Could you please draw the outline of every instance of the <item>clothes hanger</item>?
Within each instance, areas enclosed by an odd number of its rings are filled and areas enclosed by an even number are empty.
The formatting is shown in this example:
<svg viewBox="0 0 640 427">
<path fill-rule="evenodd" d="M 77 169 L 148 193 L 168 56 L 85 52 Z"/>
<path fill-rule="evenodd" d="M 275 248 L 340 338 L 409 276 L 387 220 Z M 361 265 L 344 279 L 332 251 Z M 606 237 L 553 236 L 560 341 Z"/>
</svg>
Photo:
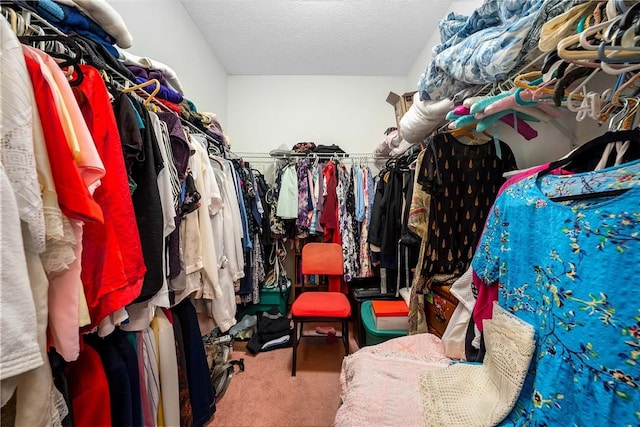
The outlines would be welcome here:
<svg viewBox="0 0 640 427">
<path fill-rule="evenodd" d="M 71 68 L 70 76 L 75 74 L 75 78 L 69 81 L 70 86 L 76 86 L 82 83 L 84 76 L 79 66 L 82 60 L 82 51 L 73 38 L 66 36 L 57 34 L 49 35 L 45 34 L 43 35 L 26 35 L 18 37 L 19 41 L 24 44 L 29 45 L 35 43 L 40 45 L 38 48 L 54 58 L 60 68 Z M 49 41 L 58 42 L 66 48 L 66 52 L 61 52 L 57 50 L 46 49 L 42 44 Z"/>
<path fill-rule="evenodd" d="M 461 137 L 466 137 L 470 139 L 475 139 L 476 137 L 473 132 L 470 131 L 470 128 L 466 127 L 460 127 L 462 128 L 458 128 L 451 130 L 450 134 L 455 138 L 458 139 Z"/>
<path fill-rule="evenodd" d="M 637 130 L 623 130 L 625 131 L 611 132 L 609 131 L 602 135 L 589 141 L 578 148 L 564 158 L 550 163 L 548 167 L 538 173 L 538 178 L 558 168 L 566 168 L 572 163 L 578 162 L 586 157 L 590 157 L 594 151 L 605 148 L 612 143 L 628 142 L 634 144 L 640 144 L 640 132 Z M 588 199 L 617 196 L 625 193 L 629 189 L 616 189 L 586 193 L 581 193 L 570 195 L 554 197 L 550 197 L 550 200 L 557 202 Z"/>
<path fill-rule="evenodd" d="M 608 144 L 613 142 L 630 141 L 635 144 L 640 144 L 640 130 L 624 130 L 615 132 L 609 131 L 583 144 L 568 155 L 568 156 L 550 163 L 547 167 L 539 172 L 540 177 L 541 176 L 559 168 L 567 168 L 572 164 L 591 156 L 600 149 Z"/>
<path fill-rule="evenodd" d="M 159 92 L 160 88 L 160 82 L 156 79 L 151 79 L 147 81 L 124 89 L 123 88 L 122 92 L 127 93 L 133 92 L 139 89 L 142 89 L 152 84 L 155 84 L 154 90 L 147 96 L 143 103 L 146 106 L 154 99 L 155 95 Z M 144 91 L 147 93 L 149 92 Z"/>
<path fill-rule="evenodd" d="M 17 14 L 15 10 L 9 7 L 3 7 L 2 9 L 2 13 L 9 23 L 13 32 L 17 35 L 19 35 L 18 32 L 18 21 Z"/>
<path fill-rule="evenodd" d="M 620 67 L 616 67 L 606 62 L 601 62 L 601 69 L 607 73 L 613 75 L 619 75 L 631 72 L 640 70 L 640 64 L 634 64 Z"/>
<path fill-rule="evenodd" d="M 575 23 L 584 17 L 586 20 L 586 14 L 591 13 L 590 8 L 595 7 L 590 1 L 589 2 L 574 6 L 562 14 L 555 17 L 548 21 L 542 26 L 538 46 L 540 51 L 547 52 L 554 50 L 561 39 L 567 36 L 574 31 Z"/>
<path fill-rule="evenodd" d="M 597 51 L 597 47 L 587 41 L 588 39 L 600 36 L 604 38 L 611 32 L 617 22 L 621 20 L 622 16 L 619 15 L 611 17 L 607 16 L 608 20 L 596 24 L 587 28 L 579 34 L 574 34 L 559 41 L 557 45 L 558 56 L 563 59 L 568 60 L 594 60 L 598 59 Z"/>
<path fill-rule="evenodd" d="M 623 91 L 627 89 L 633 83 L 640 78 L 640 73 L 637 73 L 632 76 L 625 82 L 621 85 L 618 88 L 613 94 L 611 98 L 611 103 L 615 106 L 619 106 L 621 105 L 619 101 L 620 97 L 621 96 Z"/>
<path fill-rule="evenodd" d="M 583 67 L 576 67 L 566 74 L 556 82 L 553 92 L 553 99 L 555 106 L 562 106 L 562 101 L 566 98 L 568 94 L 566 90 L 574 81 L 581 79 L 588 76 L 592 73 L 591 69 Z M 579 95 L 574 94 L 575 98 Z"/>
<path fill-rule="evenodd" d="M 634 2 L 631 7 L 628 8 L 626 12 L 621 15 L 621 19 L 619 25 L 621 29 L 625 30 L 631 27 L 636 16 L 640 14 L 640 3 Z"/>
</svg>

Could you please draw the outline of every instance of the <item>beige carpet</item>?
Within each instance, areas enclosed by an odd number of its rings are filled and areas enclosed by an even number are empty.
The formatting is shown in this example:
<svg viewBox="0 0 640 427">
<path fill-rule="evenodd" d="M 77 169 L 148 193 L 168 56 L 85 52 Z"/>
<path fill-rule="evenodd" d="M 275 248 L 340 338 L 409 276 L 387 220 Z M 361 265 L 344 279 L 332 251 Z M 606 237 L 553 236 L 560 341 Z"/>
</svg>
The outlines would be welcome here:
<svg viewBox="0 0 640 427">
<path fill-rule="evenodd" d="M 245 361 L 245 371 L 235 374 L 227 391 L 218 404 L 216 412 L 208 426 L 331 426 L 340 402 L 339 397 L 340 390 L 339 375 L 345 348 L 340 340 L 330 343 L 324 338 L 303 338 L 298 350 L 297 377 L 291 377 L 292 348 L 288 348 L 275 350 L 255 355 L 235 350 L 231 358 L 236 359 L 242 357 Z M 351 333 L 351 340 L 350 352 L 358 349 Z"/>
</svg>

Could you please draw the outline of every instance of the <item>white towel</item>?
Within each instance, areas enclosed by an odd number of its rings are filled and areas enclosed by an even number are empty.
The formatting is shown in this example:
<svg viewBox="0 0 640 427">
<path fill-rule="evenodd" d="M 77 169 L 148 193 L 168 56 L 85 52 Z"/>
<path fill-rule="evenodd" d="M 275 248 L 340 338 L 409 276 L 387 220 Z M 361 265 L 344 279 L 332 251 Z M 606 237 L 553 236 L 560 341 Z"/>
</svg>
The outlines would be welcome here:
<svg viewBox="0 0 640 427">
<path fill-rule="evenodd" d="M 444 120 L 448 111 L 454 108 L 454 102 L 447 98 L 437 101 L 422 101 L 419 97 L 419 92 L 415 92 L 413 104 L 401 119 L 399 132 L 403 139 L 413 144 L 421 143 L 425 137 L 437 128 Z"/>
</svg>

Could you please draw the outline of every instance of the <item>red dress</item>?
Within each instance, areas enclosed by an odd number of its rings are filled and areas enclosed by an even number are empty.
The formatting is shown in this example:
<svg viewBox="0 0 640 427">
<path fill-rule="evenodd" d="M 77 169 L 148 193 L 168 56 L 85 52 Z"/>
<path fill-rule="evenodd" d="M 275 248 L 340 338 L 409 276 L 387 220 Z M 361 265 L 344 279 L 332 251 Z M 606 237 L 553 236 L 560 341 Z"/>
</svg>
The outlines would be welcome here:
<svg viewBox="0 0 640 427">
<path fill-rule="evenodd" d="M 338 225 L 338 202 L 337 191 L 338 179 L 336 166 L 332 161 L 328 162 L 323 171 L 323 174 L 326 181 L 326 197 L 324 201 L 323 208 L 319 221 L 324 231 L 324 241 L 341 244 L 340 231 Z"/>
<path fill-rule="evenodd" d="M 68 218 L 80 220 L 89 223 L 94 222 L 103 223 L 103 212 L 91 195 L 80 174 L 78 167 L 75 162 L 58 115 L 55 101 L 48 83 L 42 75 L 40 65 L 35 59 L 25 56 L 25 61 L 33 86 L 36 102 L 42 125 L 46 146 L 59 204 L 61 210 Z"/>
<path fill-rule="evenodd" d="M 66 377 L 69 385 L 69 391 L 72 402 L 72 411 L 74 426 L 111 426 L 111 408 L 108 382 L 100 356 L 93 348 L 84 344 L 77 361 L 69 364 L 65 370 Z"/>
<path fill-rule="evenodd" d="M 84 77 L 80 85 L 74 88 L 74 92 L 105 168 L 106 172 L 94 194 L 94 198 L 104 212 L 104 224 L 85 224 L 83 238 L 82 271 L 81 275 L 93 326 L 110 314 L 132 302 L 140 293 L 146 269 L 143 258 L 140 239 L 128 183 L 121 142 L 114 114 L 105 85 L 98 71 L 90 66 L 80 65 Z"/>
</svg>

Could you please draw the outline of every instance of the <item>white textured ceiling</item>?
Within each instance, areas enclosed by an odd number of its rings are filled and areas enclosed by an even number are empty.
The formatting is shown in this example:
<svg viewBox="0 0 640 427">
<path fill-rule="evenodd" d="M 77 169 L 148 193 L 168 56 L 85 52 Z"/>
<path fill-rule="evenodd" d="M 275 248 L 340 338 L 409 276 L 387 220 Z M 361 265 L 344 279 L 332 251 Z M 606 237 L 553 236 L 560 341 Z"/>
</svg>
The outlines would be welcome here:
<svg viewBox="0 0 640 427">
<path fill-rule="evenodd" d="M 438 31 L 437 24 L 449 8 L 452 0 L 180 0 L 222 64 L 229 75 L 342 75 L 405 76 L 426 44 L 432 33 Z"/>
</svg>

